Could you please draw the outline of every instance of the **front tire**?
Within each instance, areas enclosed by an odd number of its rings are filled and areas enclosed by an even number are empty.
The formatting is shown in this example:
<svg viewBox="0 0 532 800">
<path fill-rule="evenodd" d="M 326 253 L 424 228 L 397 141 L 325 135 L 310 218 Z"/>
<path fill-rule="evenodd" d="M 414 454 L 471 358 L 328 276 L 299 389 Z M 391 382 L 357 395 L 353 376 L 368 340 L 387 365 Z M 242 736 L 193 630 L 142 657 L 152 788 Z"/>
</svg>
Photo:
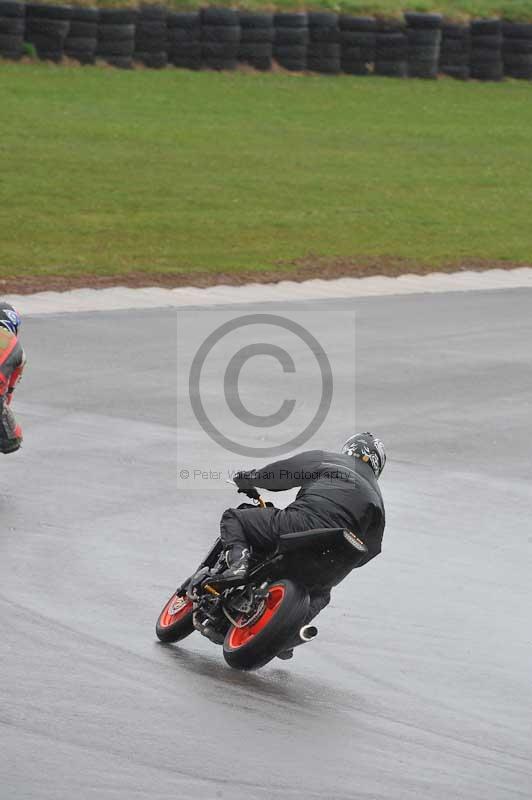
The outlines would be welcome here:
<svg viewBox="0 0 532 800">
<path fill-rule="evenodd" d="M 306 590 L 289 580 L 283 579 L 270 584 L 267 589 L 268 593 L 264 610 L 260 617 L 249 625 L 242 627 L 231 626 L 226 635 L 223 646 L 224 658 L 228 665 L 238 670 L 253 670 L 262 667 L 275 657 L 297 633 L 305 621 L 309 607 L 309 596 Z"/>
<path fill-rule="evenodd" d="M 169 599 L 160 614 L 156 624 L 156 634 L 160 641 L 167 643 L 177 642 L 189 635 L 194 631 L 193 618 L 193 602 L 187 597 L 183 597 L 174 593 Z"/>
</svg>

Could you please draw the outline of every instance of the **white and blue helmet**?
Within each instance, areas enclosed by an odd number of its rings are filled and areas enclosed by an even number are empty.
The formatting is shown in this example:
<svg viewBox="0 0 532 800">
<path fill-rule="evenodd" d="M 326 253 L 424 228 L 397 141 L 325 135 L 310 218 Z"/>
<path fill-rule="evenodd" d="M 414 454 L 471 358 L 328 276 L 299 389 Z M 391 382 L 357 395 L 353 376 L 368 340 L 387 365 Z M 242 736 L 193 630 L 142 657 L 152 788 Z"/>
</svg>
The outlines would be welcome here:
<svg viewBox="0 0 532 800">
<path fill-rule="evenodd" d="M 8 303 L 0 300 L 0 326 L 14 334 L 15 336 L 18 335 L 18 329 L 21 323 L 21 319 L 17 311 Z"/>
<path fill-rule="evenodd" d="M 384 468 L 386 461 L 386 455 L 384 446 L 382 441 L 369 432 L 354 434 L 346 441 L 342 448 L 341 453 L 349 455 L 358 458 L 370 465 L 377 479 L 378 479 Z"/>
</svg>

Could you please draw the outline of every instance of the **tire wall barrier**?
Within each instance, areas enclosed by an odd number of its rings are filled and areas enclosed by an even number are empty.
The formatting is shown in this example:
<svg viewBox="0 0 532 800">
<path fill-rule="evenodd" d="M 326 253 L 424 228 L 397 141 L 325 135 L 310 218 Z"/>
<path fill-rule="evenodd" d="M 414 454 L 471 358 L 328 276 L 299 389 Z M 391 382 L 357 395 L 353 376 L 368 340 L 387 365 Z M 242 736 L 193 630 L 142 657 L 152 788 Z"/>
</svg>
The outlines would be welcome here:
<svg viewBox="0 0 532 800">
<path fill-rule="evenodd" d="M 96 56 L 110 65 L 121 68 L 128 69 L 133 66 L 133 56 L 135 49 L 135 37 L 136 25 L 139 14 L 137 10 L 129 8 L 103 8 L 99 10 L 98 31 L 98 36 Z"/>
<path fill-rule="evenodd" d="M 375 62 L 377 23 L 374 18 L 339 15 L 339 29 L 341 60 L 341 71 L 347 74 L 358 75 L 368 75 L 371 65 Z"/>
<path fill-rule="evenodd" d="M 200 10 L 200 19 L 202 66 L 215 70 L 232 70 L 236 68 L 240 41 L 240 24 L 238 11 L 233 9 L 209 7 Z"/>
<path fill-rule="evenodd" d="M 273 58 L 280 66 L 290 71 L 304 71 L 306 67 L 307 46 L 309 41 L 308 18 L 307 13 L 279 13 L 274 15 L 274 35 Z"/>
<path fill-rule="evenodd" d="M 0 0 L 0 58 L 18 60 L 33 47 L 38 58 L 59 63 L 65 56 L 82 64 L 93 64 L 98 60 L 119 68 L 131 68 L 136 64 L 158 69 L 168 66 L 191 69 L 233 70 L 240 64 L 267 72 L 275 64 L 289 71 L 329 74 L 369 75 L 433 79 L 441 74 L 464 80 L 499 81 L 506 77 L 532 81 L 532 23 L 513 23 L 498 19 L 479 19 L 463 24 L 446 21 L 439 14 L 406 12 L 402 21 L 334 13 L 329 11 L 277 13 L 254 12 L 218 7 L 206 7 L 194 12 L 173 12 L 165 6 L 145 3 L 136 8 L 95 8 Z"/>
<path fill-rule="evenodd" d="M 376 38 L 374 71 L 377 75 L 393 77 L 408 77 L 408 40 L 405 25 L 394 21 L 378 20 Z"/>
<path fill-rule="evenodd" d="M 503 78 L 502 45 L 502 22 L 498 20 L 473 20 L 470 26 L 471 45 L 470 60 L 470 76 L 479 80 L 491 80 L 498 81 Z"/>
<path fill-rule="evenodd" d="M 160 69 L 168 65 L 167 9 L 163 6 L 153 5 L 141 5 L 135 27 L 135 39 L 134 60 L 150 68 Z"/>
<path fill-rule="evenodd" d="M 503 71 L 504 75 L 519 79 L 532 80 L 532 24 L 522 23 L 503 23 L 502 28 L 503 37 L 502 40 L 502 55 Z"/>
<path fill-rule="evenodd" d="M 34 46 L 39 58 L 43 60 L 49 60 L 57 63 L 62 60 L 64 53 L 64 45 L 69 31 L 72 14 L 72 8 L 67 6 L 50 6 L 28 3 L 26 7 L 25 24 L 25 40 Z"/>
<path fill-rule="evenodd" d="M 69 29 L 64 44 L 64 52 L 67 57 L 78 61 L 82 64 L 93 64 L 95 61 L 96 52 L 98 44 L 98 34 L 99 12 L 97 8 L 73 7 Z"/>
<path fill-rule="evenodd" d="M 26 25 L 26 6 L 16 2 L 3 0 L 0 3 L 0 57 L 13 60 L 17 60 L 23 55 L 24 49 L 24 41 Z"/>
<path fill-rule="evenodd" d="M 441 29 L 442 19 L 440 14 L 406 13 L 405 18 L 407 26 L 406 30 L 408 45 L 408 77 L 435 79 L 438 73 L 441 42 Z"/>
<path fill-rule="evenodd" d="M 196 70 L 201 69 L 201 54 L 200 21 L 199 13 L 195 12 L 184 13 L 170 12 L 167 17 L 167 36 L 168 58 L 169 63 L 177 67 Z"/>
<path fill-rule="evenodd" d="M 458 79 L 467 80 L 470 76 L 470 33 L 469 26 L 458 24 L 450 23 L 442 25 L 442 35 L 439 59 L 439 68 L 442 73 Z"/>
<path fill-rule="evenodd" d="M 338 15 L 330 12 L 310 12 L 308 16 L 309 40 L 307 48 L 307 70 L 323 74 L 339 74 L 341 70 L 341 51 L 339 21 Z"/>
<path fill-rule="evenodd" d="M 268 13 L 254 13 L 241 11 L 239 16 L 240 30 L 240 39 L 238 51 L 238 58 L 240 62 L 260 71 L 267 71 L 271 69 L 272 65 L 274 33 L 274 22 L 273 15 Z"/>
</svg>

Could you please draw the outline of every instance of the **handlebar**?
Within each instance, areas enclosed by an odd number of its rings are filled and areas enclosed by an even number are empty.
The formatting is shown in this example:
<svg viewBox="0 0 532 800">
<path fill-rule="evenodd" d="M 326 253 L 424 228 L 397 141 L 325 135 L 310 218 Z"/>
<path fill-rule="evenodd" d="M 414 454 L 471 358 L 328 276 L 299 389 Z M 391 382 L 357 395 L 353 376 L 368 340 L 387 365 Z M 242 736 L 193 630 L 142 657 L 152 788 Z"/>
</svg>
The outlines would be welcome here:
<svg viewBox="0 0 532 800">
<path fill-rule="evenodd" d="M 248 492 L 243 492 L 249 499 L 257 501 L 260 508 L 266 508 L 266 503 L 256 488 L 252 487 Z"/>
<path fill-rule="evenodd" d="M 266 508 L 266 503 L 258 491 L 255 487 L 251 487 L 251 489 L 247 492 L 242 492 L 249 498 L 253 500 L 257 501 L 260 508 Z M 227 480 L 227 483 L 231 484 L 238 488 L 236 483 L 232 480 Z"/>
</svg>

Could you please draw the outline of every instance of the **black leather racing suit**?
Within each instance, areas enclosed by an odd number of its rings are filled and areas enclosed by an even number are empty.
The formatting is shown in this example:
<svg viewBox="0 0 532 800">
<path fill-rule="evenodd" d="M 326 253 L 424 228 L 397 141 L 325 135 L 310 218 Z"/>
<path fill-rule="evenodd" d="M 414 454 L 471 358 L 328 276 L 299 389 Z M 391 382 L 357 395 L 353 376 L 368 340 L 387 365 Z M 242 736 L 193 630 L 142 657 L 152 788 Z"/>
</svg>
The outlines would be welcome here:
<svg viewBox="0 0 532 800">
<path fill-rule="evenodd" d="M 274 549 L 282 532 L 292 532 L 324 527 L 346 527 L 358 535 L 368 548 L 368 552 L 330 578 L 328 587 L 311 596 L 311 614 L 308 621 L 318 613 L 330 601 L 330 588 L 338 584 L 352 569 L 363 565 L 380 553 L 385 523 L 384 505 L 376 477 L 368 464 L 351 456 L 320 450 L 305 451 L 289 459 L 272 463 L 259 470 L 252 470 L 235 479 L 240 490 L 246 491 L 253 486 L 271 491 L 281 491 L 296 487 L 301 487 L 294 502 L 283 509 L 227 509 L 221 517 L 221 539 L 227 547 L 234 544 L 249 545 L 254 549 L 267 552 Z"/>
</svg>

